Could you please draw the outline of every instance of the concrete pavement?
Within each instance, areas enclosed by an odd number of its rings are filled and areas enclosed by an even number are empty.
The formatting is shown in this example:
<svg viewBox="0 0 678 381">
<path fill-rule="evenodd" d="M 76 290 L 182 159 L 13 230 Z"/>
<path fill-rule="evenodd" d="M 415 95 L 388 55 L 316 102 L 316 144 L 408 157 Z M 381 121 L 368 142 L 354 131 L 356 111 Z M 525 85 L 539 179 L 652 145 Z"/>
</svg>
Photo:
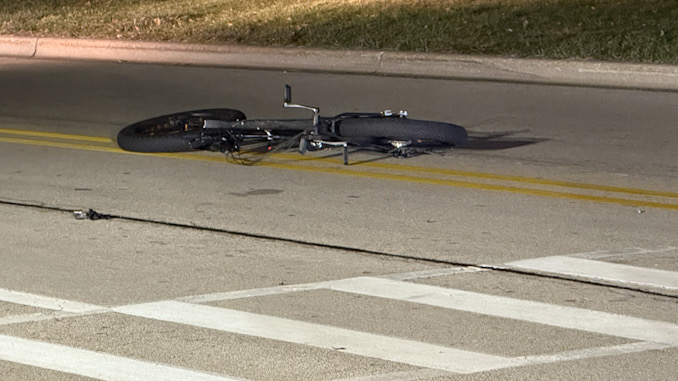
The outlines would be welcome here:
<svg viewBox="0 0 678 381">
<path fill-rule="evenodd" d="M 526 59 L 444 54 L 371 51 L 322 50 L 318 49 L 188 44 L 155 42 L 0 36 L 0 56 L 25 57 L 29 58 L 110 61 L 257 69 L 322 72 L 474 80 L 563 85 L 678 91 L 678 66 L 586 61 Z"/>
<path fill-rule="evenodd" d="M 0 199 L 10 201 L 0 206 L 0 375 L 10 380 L 81 380 L 85 379 L 264 380 L 574 380 L 666 380 L 678 373 L 678 314 L 676 310 L 676 221 L 678 93 L 319 73 L 16 58 L 0 59 L 0 123 Z M 325 150 L 308 155 L 273 155 L 259 166 L 231 166 L 217 152 L 188 155 L 138 155 L 118 150 L 113 140 L 121 126 L 157 113 L 223 105 L 244 109 L 250 117 L 277 117 L 288 113 L 280 107 L 280 90 L 285 82 L 327 112 L 377 110 L 404 104 L 413 116 L 460 122 L 475 134 L 473 148 L 403 160 L 352 151 L 351 167 Z M 74 220 L 72 213 L 20 205 L 51 205 L 67 210 L 86 208 L 137 219 Z M 393 255 L 380 256 L 342 249 L 338 245 Z M 483 265 L 456 267 L 425 259 Z M 519 269 L 514 272 L 490 270 L 487 265 Z M 422 258 L 405 260 L 396 255 Z"/>
</svg>

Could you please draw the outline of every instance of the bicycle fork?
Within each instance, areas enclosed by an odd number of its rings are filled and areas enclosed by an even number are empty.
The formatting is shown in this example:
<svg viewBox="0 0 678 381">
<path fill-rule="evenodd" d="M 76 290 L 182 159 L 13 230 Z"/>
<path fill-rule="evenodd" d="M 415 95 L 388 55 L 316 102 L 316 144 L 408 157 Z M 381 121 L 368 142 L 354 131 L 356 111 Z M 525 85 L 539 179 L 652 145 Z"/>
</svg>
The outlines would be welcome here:
<svg viewBox="0 0 678 381">
<path fill-rule="evenodd" d="M 319 108 L 298 104 L 292 103 L 291 87 L 289 85 L 285 85 L 285 90 L 283 106 L 285 108 L 296 108 L 308 110 L 313 113 L 313 121 L 314 131 L 307 136 L 302 136 L 300 140 L 299 150 L 300 154 L 304 154 L 308 150 L 309 144 L 314 144 L 319 145 L 317 149 L 322 149 L 323 145 L 338 147 L 343 147 L 343 161 L 344 165 L 348 165 L 348 143 L 344 141 L 333 141 L 317 140 L 309 137 L 319 134 L 318 128 L 320 123 L 319 112 Z"/>
</svg>

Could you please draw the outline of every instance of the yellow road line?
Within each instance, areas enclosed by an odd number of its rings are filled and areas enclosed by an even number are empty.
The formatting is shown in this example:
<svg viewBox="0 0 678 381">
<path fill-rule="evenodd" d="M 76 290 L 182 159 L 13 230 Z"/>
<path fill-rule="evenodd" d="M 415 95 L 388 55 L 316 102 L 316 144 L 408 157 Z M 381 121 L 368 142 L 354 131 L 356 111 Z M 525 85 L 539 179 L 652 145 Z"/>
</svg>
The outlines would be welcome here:
<svg viewBox="0 0 678 381">
<path fill-rule="evenodd" d="M 649 190 L 644 189 L 620 187 L 564 181 L 534 178 L 518 176 L 466 171 L 449 169 L 421 167 L 397 164 L 368 162 L 366 163 L 360 163 L 355 165 L 380 169 L 404 171 L 461 177 L 465 177 L 492 180 L 497 180 L 529 184 L 553 186 L 618 193 L 673 198 L 678 198 L 678 193 L 672 192 Z M 309 161 L 313 161 L 317 160 L 326 162 L 339 163 L 338 160 L 326 158 L 310 158 Z M 294 159 L 294 156 L 287 154 L 274 154 L 283 159 Z"/>
<path fill-rule="evenodd" d="M 35 137 L 48 138 L 52 138 L 68 140 L 85 141 L 91 142 L 108 143 L 112 143 L 112 139 L 105 137 L 99 137 L 80 135 L 76 135 L 57 133 L 34 131 L 23 130 L 7 129 L 0 128 L 0 133 L 13 135 Z"/>
<path fill-rule="evenodd" d="M 641 195 L 674 198 L 678 198 L 678 193 L 670 192 L 649 190 L 633 188 L 618 187 L 602 185 L 563 181 L 533 178 L 517 176 L 465 171 L 435 168 L 404 166 L 404 170 L 416 171 L 426 173 L 476 178 L 524 183 L 529 184 L 553 186 L 590 190 Z M 384 168 L 395 165 L 381 163 L 366 163 L 368 167 Z"/>
<path fill-rule="evenodd" d="M 433 174 L 450 176 L 475 178 L 491 180 L 497 180 L 539 185 L 552 186 L 628 194 L 674 198 L 678 198 L 678 193 L 674 192 L 658 191 L 634 188 L 619 187 L 563 181 L 517 176 L 436 168 L 421 167 L 397 164 L 367 162 L 356 165 L 371 168 Z M 34 131 L 7 129 L 0 128 L 0 133 L 37 137 L 43 137 L 106 143 L 113 143 L 110 138 Z M 336 164 L 338 160 L 327 158 L 306 158 L 302 161 L 325 162 Z M 299 160 L 298 155 L 294 155 L 282 153 L 278 153 L 271 156 L 282 159 Z"/>
<path fill-rule="evenodd" d="M 4 137 L 0 136 L 0 142 L 23 144 L 29 145 L 62 148 L 83 150 L 90 151 L 138 155 L 187 159 L 195 160 L 227 162 L 227 159 L 222 157 L 212 157 L 193 154 L 177 153 L 144 153 L 127 151 L 119 148 L 117 146 L 93 145 L 73 143 L 39 140 Z M 112 143 L 110 138 L 108 143 Z"/>
<path fill-rule="evenodd" d="M 259 166 L 290 170 L 351 176 L 386 180 L 485 190 L 497 191 L 554 198 L 588 201 L 638 207 L 649 207 L 673 210 L 678 210 L 678 204 L 674 204 L 657 202 L 580 194 L 492 184 L 405 175 L 370 172 L 344 168 L 313 166 L 266 161 L 256 163 Z M 16 138 L 0 137 L 0 142 L 24 144 L 53 147 L 94 151 L 154 156 L 212 162 L 229 162 L 229 158 L 185 153 L 140 153 L 125 151 L 117 147 L 92 145 Z M 458 172 L 472 174 L 476 173 L 462 171 L 433 169 L 429 171 L 425 168 L 421 167 L 403 166 L 410 171 L 449 174 Z M 528 178 L 478 173 L 479 176 L 469 176 L 495 179 L 514 178 L 525 180 L 531 180 Z M 591 184 L 579 184 L 593 190 L 619 189 L 615 187 L 598 186 Z M 533 183 L 544 185 L 552 185 L 563 182 L 546 180 Z M 644 191 L 644 195 L 656 195 L 669 192 Z M 400 166 L 388 165 L 388 169 L 395 169 Z M 517 181 L 527 183 L 532 181 Z"/>
<path fill-rule="evenodd" d="M 102 146 L 83 144 L 62 142 L 39 140 L 27 139 L 21 138 L 1 137 L 0 135 L 0 142 L 24 144 L 31 145 L 52 147 L 76 149 L 94 151 L 113 152 L 124 151 L 116 147 L 106 146 Z"/>
<path fill-rule="evenodd" d="M 666 209 L 678 210 L 678 204 L 672 204 L 656 202 L 579 194 L 509 186 L 453 180 L 420 177 L 349 170 L 337 168 L 327 168 L 277 163 L 266 162 L 259 164 L 264 166 L 291 170 L 315 172 L 328 173 L 389 180 L 438 185 L 486 190 L 499 191 L 521 194 L 566 199 L 581 200 L 624 205 L 638 207 L 650 207 Z"/>
</svg>

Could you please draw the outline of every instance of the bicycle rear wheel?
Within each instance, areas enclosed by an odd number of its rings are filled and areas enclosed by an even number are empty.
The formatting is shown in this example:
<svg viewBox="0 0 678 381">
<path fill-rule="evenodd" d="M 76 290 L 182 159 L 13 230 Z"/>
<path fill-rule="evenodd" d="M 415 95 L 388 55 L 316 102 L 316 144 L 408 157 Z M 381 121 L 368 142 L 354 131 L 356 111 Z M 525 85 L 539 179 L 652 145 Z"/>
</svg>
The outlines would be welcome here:
<svg viewBox="0 0 678 381">
<path fill-rule="evenodd" d="M 340 121 L 336 133 L 351 143 L 351 140 L 376 142 L 403 141 L 410 141 L 416 145 L 448 145 L 458 147 L 464 146 L 468 138 L 467 132 L 463 127 L 449 123 L 409 119 L 394 117 L 383 117 L 379 118 L 351 118 Z"/>
<path fill-rule="evenodd" d="M 245 116 L 241 111 L 229 109 L 205 109 L 165 115 L 135 123 L 124 128 L 118 133 L 117 140 L 119 147 L 125 150 L 137 152 L 178 152 L 204 148 L 212 143 L 211 138 L 203 128 L 205 120 L 235 121 L 244 120 Z"/>
</svg>

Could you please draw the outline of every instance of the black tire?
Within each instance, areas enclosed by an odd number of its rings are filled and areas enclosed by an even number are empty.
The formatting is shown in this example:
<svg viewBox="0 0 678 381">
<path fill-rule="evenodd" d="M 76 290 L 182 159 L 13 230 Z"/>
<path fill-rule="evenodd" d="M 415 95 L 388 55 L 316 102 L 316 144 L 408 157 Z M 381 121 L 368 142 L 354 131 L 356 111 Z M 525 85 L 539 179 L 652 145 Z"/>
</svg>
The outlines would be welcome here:
<svg viewBox="0 0 678 381">
<path fill-rule="evenodd" d="M 416 120 L 394 117 L 383 117 L 381 118 L 354 118 L 342 120 L 337 127 L 337 134 L 349 141 L 353 139 L 360 141 L 370 140 L 374 142 L 383 141 L 411 141 L 416 144 L 441 144 L 462 147 L 468 139 L 467 131 L 462 126 L 440 122 Z"/>
<path fill-rule="evenodd" d="M 205 109 L 165 115 L 135 123 L 124 128 L 118 133 L 117 140 L 119 147 L 125 150 L 137 152 L 178 152 L 204 148 L 211 143 L 210 137 L 203 133 L 203 121 L 207 119 L 212 120 L 233 121 L 244 120 L 245 116 L 241 111 L 229 109 Z"/>
</svg>

